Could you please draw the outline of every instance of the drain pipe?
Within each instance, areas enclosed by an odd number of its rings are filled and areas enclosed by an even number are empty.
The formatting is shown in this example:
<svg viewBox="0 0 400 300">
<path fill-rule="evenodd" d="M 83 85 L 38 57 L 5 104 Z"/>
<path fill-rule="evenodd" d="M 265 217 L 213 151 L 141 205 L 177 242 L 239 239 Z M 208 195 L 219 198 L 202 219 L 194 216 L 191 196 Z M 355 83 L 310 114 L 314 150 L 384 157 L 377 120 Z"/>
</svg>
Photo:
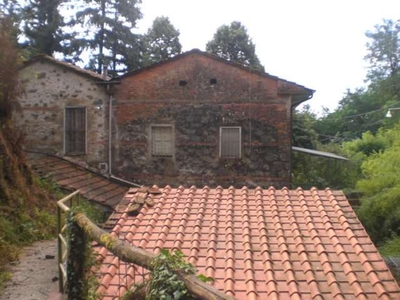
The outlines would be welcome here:
<svg viewBox="0 0 400 300">
<path fill-rule="evenodd" d="M 110 92 L 109 99 L 109 126 L 108 130 L 109 134 L 108 149 L 108 173 L 111 178 L 112 174 L 112 105 L 113 97 Z M 107 89 L 109 89 L 109 85 L 108 84 Z"/>
<path fill-rule="evenodd" d="M 112 125 L 113 117 L 112 119 L 113 112 L 113 108 L 112 104 L 114 99 L 112 94 L 110 90 L 110 86 L 108 83 L 107 88 L 108 92 L 109 90 L 109 118 L 108 123 L 109 121 L 108 132 L 108 177 L 115 180 L 128 185 L 131 186 L 137 187 L 141 187 L 141 185 L 128 181 L 113 175 L 112 172 Z"/>
</svg>

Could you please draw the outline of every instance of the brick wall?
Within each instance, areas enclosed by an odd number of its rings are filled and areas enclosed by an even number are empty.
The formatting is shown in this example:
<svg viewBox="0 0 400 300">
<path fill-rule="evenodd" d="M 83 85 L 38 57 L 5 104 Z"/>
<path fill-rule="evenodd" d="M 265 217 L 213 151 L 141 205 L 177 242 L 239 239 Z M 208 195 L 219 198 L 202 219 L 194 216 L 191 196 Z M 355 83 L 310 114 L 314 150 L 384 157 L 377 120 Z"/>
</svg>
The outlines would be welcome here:
<svg viewBox="0 0 400 300">
<path fill-rule="evenodd" d="M 114 174 L 143 184 L 174 185 L 207 185 L 239 186 L 274 185 L 278 187 L 289 184 L 290 136 L 290 96 L 278 95 L 278 80 L 273 77 L 264 76 L 203 55 L 191 54 L 122 77 L 116 96 L 118 103 L 116 107 L 117 133 L 115 137 Z M 173 157 L 152 157 L 150 150 L 150 124 L 170 124 L 174 126 L 175 145 Z M 219 154 L 219 132 L 221 126 L 240 126 L 242 131 L 242 159 L 220 159 Z"/>
</svg>

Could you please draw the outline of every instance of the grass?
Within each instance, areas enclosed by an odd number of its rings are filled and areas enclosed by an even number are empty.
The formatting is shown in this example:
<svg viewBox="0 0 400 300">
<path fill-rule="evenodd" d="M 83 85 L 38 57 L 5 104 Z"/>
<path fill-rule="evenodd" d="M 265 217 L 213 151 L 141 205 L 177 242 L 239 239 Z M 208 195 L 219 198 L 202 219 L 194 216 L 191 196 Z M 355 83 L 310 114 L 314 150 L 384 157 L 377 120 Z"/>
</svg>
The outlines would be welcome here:
<svg viewBox="0 0 400 300">
<path fill-rule="evenodd" d="M 11 278 L 8 267 L 10 262 L 18 260 L 18 256 L 24 246 L 28 245 L 36 241 L 55 238 L 56 234 L 56 228 L 55 199 L 51 201 L 48 195 L 59 195 L 59 190 L 53 185 L 38 178 L 34 178 L 34 185 L 43 196 L 50 202 L 45 205 L 34 205 L 21 194 L 14 193 L 10 188 L 9 195 L 18 195 L 16 200 L 18 205 L 5 205 L 0 207 L 0 294 L 4 288 L 5 283 Z M 0 189 L 4 189 L 4 187 L 0 187 Z"/>
</svg>

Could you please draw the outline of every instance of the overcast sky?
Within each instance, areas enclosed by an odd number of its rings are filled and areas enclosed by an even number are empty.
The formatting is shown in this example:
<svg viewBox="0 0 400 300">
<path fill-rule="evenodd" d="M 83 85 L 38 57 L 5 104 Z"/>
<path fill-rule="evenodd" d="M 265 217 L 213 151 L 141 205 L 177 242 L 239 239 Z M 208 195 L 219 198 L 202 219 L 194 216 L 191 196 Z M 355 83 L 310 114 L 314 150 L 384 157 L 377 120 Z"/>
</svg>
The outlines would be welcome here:
<svg viewBox="0 0 400 300">
<path fill-rule="evenodd" d="M 381 23 L 383 18 L 395 20 L 400 19 L 400 0 L 394 0 L 241 0 L 142 0 L 141 10 L 145 17 L 138 23 L 140 32 L 146 32 L 157 16 L 168 16 L 171 22 L 180 32 L 180 41 L 185 52 L 194 48 L 205 50 L 206 43 L 211 40 L 218 27 L 224 24 L 229 24 L 233 21 L 240 21 L 246 28 L 256 47 L 256 52 L 267 73 L 292 81 L 315 90 L 314 98 L 308 102 L 315 111 L 320 111 L 322 106 L 334 109 L 347 89 L 353 89 L 363 86 L 368 64 L 363 59 L 366 54 L 366 41 L 365 32 L 373 29 L 375 24 Z"/>
</svg>

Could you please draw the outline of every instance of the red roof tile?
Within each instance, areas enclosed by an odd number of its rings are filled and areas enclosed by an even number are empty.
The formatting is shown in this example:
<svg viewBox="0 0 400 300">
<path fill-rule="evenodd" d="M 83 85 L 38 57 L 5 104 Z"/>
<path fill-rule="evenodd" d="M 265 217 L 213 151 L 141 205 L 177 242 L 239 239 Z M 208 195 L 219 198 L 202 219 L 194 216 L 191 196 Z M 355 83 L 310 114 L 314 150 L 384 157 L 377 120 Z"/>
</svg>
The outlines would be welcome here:
<svg viewBox="0 0 400 300">
<path fill-rule="evenodd" d="M 400 299 L 400 290 L 375 247 L 369 238 L 342 192 L 327 190 L 289 190 L 234 188 L 224 189 L 220 187 L 213 189 L 206 187 L 201 189 L 180 187 L 176 189 L 167 186 L 158 194 L 150 195 L 155 202 L 155 207 L 144 205 L 136 217 L 123 212 L 112 234 L 146 250 L 157 253 L 163 248 L 180 249 L 202 274 L 214 278 L 213 286 L 238 299 Z M 103 299 L 119 299 L 130 285 L 140 282 L 146 276 L 147 271 L 121 261 L 108 252 L 105 248 L 97 249 L 102 258 L 102 265 L 97 274 L 101 282 L 99 291 L 105 294 Z M 130 189 L 123 201 L 133 201 L 137 189 Z"/>
<path fill-rule="evenodd" d="M 81 195 L 87 199 L 109 207 L 114 208 L 119 204 L 129 188 L 126 184 L 113 181 L 102 175 L 94 172 L 88 169 L 66 160 L 59 157 L 45 154 L 30 153 L 29 157 L 29 161 L 35 171 L 42 175 L 48 176 L 53 180 L 61 187 L 68 190 L 74 191 L 79 189 Z"/>
</svg>

